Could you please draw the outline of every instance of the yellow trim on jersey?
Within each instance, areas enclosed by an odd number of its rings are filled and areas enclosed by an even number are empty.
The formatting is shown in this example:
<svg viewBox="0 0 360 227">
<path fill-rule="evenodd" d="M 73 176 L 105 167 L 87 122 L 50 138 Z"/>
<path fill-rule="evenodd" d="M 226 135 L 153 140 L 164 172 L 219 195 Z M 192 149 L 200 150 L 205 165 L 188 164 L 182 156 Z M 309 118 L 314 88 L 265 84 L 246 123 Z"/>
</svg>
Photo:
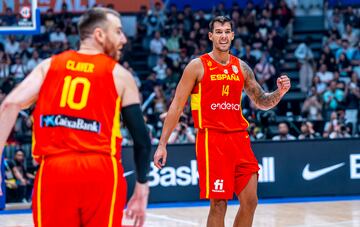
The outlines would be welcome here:
<svg viewBox="0 0 360 227">
<path fill-rule="evenodd" d="M 38 227 L 42 227 L 41 210 L 41 199 L 42 181 L 43 169 L 45 161 L 44 159 L 41 160 L 38 178 L 37 193 L 37 215 Z"/>
<path fill-rule="evenodd" d="M 34 155 L 33 154 L 36 142 L 35 135 L 34 125 L 32 128 L 32 141 L 31 152 L 33 157 L 37 157 Z"/>
<path fill-rule="evenodd" d="M 209 158 L 208 141 L 208 130 L 209 129 L 205 128 L 205 153 L 206 169 L 206 198 L 209 198 L 209 193 L 210 189 L 209 182 Z"/>
<path fill-rule="evenodd" d="M 111 160 L 113 165 L 114 177 L 114 183 L 112 196 L 110 209 L 109 218 L 108 227 L 112 227 L 113 225 L 113 221 L 114 213 L 116 198 L 118 182 L 118 172 L 117 161 L 115 157 L 113 156 L 112 155 Z"/>
<path fill-rule="evenodd" d="M 242 109 L 242 104 L 241 106 L 242 102 L 242 93 L 241 91 L 240 100 L 240 112 L 241 116 L 246 123 L 247 123 L 247 127 L 249 127 L 250 124 L 249 123 L 245 117 L 243 116 Z"/>
<path fill-rule="evenodd" d="M 39 156 L 38 155 L 34 155 L 34 150 L 36 143 L 35 132 L 34 119 L 35 118 L 31 117 L 32 125 L 33 123 L 32 130 L 32 140 L 31 153 L 33 158 L 39 158 Z"/>
<path fill-rule="evenodd" d="M 198 117 L 199 127 L 201 130 L 202 126 L 202 119 L 201 104 L 201 93 L 202 95 L 201 90 L 201 83 L 199 83 L 199 92 L 198 90 L 199 98 L 199 104 Z"/>
<path fill-rule="evenodd" d="M 198 138 L 199 132 L 197 132 L 196 137 L 195 145 L 196 157 L 197 159 L 198 153 Z"/>
<path fill-rule="evenodd" d="M 117 151 L 116 146 L 116 138 L 121 138 L 120 125 L 120 97 L 118 97 L 116 101 L 115 113 L 114 114 L 113 125 L 111 139 L 111 154 L 112 156 L 116 155 Z"/>
<path fill-rule="evenodd" d="M 201 83 L 199 83 L 198 86 L 199 86 L 198 91 L 198 93 L 194 94 L 191 95 L 191 109 L 192 111 L 197 110 L 198 112 L 198 120 L 199 128 L 202 128 L 202 124 L 201 107 Z"/>
</svg>

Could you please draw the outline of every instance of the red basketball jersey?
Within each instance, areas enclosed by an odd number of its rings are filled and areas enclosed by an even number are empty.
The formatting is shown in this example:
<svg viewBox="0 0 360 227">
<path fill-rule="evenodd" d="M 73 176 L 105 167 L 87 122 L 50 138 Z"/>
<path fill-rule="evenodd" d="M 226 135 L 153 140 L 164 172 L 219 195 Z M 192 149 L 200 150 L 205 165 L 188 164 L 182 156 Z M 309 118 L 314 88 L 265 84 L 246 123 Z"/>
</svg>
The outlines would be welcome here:
<svg viewBox="0 0 360 227">
<path fill-rule="evenodd" d="M 202 129 L 203 128 L 210 128 L 228 131 L 233 131 L 246 130 L 249 124 L 248 123 L 242 114 L 241 101 L 242 92 L 244 84 L 244 78 L 241 69 L 239 59 L 234 56 L 230 55 L 230 62 L 225 66 L 221 65 L 211 58 L 208 54 L 200 56 L 204 69 L 204 74 L 202 80 L 193 89 L 191 97 L 191 106 L 195 127 Z"/>
<path fill-rule="evenodd" d="M 40 91 L 34 112 L 33 155 L 38 156 L 47 155 L 70 151 L 87 152 L 103 152 L 120 157 L 121 140 L 120 127 L 120 98 L 117 93 L 114 83 L 112 72 L 116 63 L 114 60 L 104 54 L 90 55 L 81 54 L 75 51 L 67 51 L 52 57 L 50 67 Z"/>
</svg>

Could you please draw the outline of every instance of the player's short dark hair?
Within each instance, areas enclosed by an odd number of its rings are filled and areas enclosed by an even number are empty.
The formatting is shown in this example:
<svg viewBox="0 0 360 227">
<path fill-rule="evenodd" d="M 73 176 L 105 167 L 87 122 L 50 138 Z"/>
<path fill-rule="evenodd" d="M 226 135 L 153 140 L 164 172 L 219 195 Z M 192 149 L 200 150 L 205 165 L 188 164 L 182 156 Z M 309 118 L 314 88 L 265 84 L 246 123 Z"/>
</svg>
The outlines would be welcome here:
<svg viewBox="0 0 360 227">
<path fill-rule="evenodd" d="M 217 22 L 221 23 L 223 25 L 226 23 L 230 23 L 232 32 L 233 30 L 233 25 L 232 21 L 229 17 L 225 16 L 217 16 L 211 20 L 209 24 L 210 33 L 211 32 L 213 32 L 214 27 L 214 23 Z"/>
<path fill-rule="evenodd" d="M 95 7 L 87 11 L 81 16 L 77 25 L 81 41 L 87 38 L 91 35 L 95 28 L 99 27 L 106 28 L 107 16 L 109 14 L 116 15 L 114 16 L 120 17 L 120 14 L 116 11 L 112 9 L 108 8 L 100 7 Z"/>
</svg>

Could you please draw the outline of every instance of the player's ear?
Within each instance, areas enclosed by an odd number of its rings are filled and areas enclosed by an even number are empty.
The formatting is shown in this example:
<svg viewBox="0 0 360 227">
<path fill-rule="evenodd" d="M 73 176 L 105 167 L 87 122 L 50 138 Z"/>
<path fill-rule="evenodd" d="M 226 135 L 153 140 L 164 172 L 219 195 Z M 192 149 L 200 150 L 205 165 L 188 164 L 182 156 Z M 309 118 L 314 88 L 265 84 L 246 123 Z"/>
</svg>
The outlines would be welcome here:
<svg viewBox="0 0 360 227">
<path fill-rule="evenodd" d="M 95 40 L 101 44 L 102 46 L 105 42 L 105 34 L 103 30 L 104 29 L 102 29 L 98 27 L 99 28 L 95 28 L 93 33 Z"/>
<path fill-rule="evenodd" d="M 212 32 L 208 32 L 208 34 L 209 40 L 213 41 L 212 37 L 213 35 L 213 33 Z"/>
</svg>

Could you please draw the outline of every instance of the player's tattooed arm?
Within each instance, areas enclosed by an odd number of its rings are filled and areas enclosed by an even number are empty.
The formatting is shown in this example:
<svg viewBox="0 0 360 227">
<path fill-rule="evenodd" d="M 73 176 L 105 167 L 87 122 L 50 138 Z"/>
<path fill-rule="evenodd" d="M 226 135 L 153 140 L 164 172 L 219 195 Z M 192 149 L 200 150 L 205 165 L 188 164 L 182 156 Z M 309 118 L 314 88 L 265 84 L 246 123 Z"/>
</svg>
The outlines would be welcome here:
<svg viewBox="0 0 360 227">
<path fill-rule="evenodd" d="M 279 89 L 275 90 L 274 92 L 268 93 L 264 91 L 256 80 L 254 74 L 252 70 L 245 62 L 241 61 L 241 66 L 244 77 L 244 88 L 246 93 L 259 109 L 266 110 L 268 110 L 272 108 L 278 104 L 281 99 L 283 95 L 280 91 Z"/>
</svg>

